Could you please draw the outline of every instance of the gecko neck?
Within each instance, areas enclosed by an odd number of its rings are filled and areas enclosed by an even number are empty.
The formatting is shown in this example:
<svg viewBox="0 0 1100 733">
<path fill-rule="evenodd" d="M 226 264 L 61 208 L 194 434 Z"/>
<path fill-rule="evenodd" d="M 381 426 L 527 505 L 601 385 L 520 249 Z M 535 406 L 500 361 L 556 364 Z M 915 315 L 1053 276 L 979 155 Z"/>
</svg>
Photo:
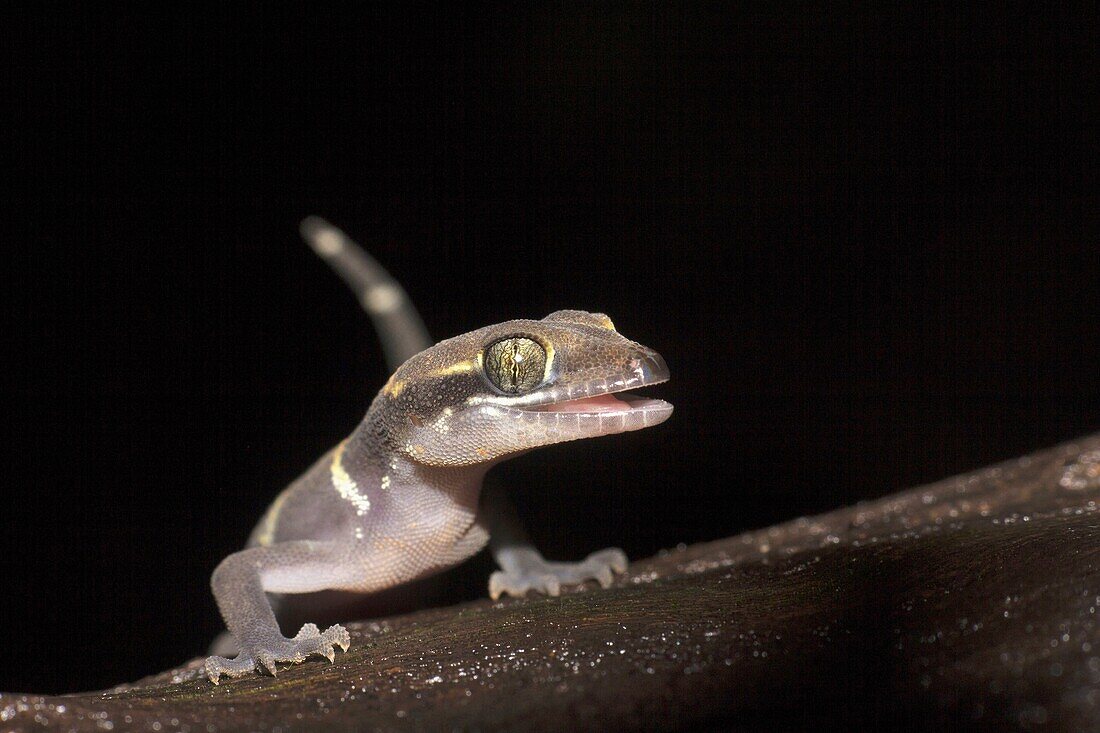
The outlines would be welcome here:
<svg viewBox="0 0 1100 733">
<path fill-rule="evenodd" d="M 384 487 L 383 491 L 399 492 L 428 489 L 446 496 L 452 501 L 475 512 L 484 477 L 490 467 L 489 463 L 455 467 L 427 466 L 412 459 L 408 454 L 405 446 L 397 444 L 393 437 L 395 432 L 386 416 L 372 406 L 363 420 L 342 445 L 342 462 L 351 477 L 358 481 L 362 478 L 363 484 Z"/>
</svg>

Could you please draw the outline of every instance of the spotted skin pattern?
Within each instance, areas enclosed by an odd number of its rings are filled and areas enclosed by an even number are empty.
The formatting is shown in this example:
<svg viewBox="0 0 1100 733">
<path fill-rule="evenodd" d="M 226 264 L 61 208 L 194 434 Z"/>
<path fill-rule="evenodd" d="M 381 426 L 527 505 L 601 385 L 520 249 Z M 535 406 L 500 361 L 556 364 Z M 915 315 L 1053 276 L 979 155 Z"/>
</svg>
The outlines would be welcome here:
<svg viewBox="0 0 1100 733">
<path fill-rule="evenodd" d="M 267 594 L 296 594 L 332 589 L 370 593 L 425 577 L 464 561 L 489 543 L 500 569 L 490 577 L 490 595 L 522 595 L 531 590 L 556 595 L 561 587 L 593 580 L 606 587 L 627 565 L 626 555 L 611 547 L 576 563 L 547 562 L 527 540 L 503 492 L 490 481 L 484 491 L 486 471 L 498 462 L 540 446 L 640 429 L 665 421 L 673 409 L 667 402 L 622 395 L 625 390 L 664 382 L 669 369 L 658 353 L 620 335 L 605 314 L 560 310 L 540 320 L 514 320 L 466 333 L 431 346 L 410 302 L 390 276 L 337 229 L 316 218 L 302 224 L 305 237 L 349 284 L 382 332 L 389 359 L 398 366 L 354 431 L 279 495 L 254 530 L 247 548 L 222 560 L 210 580 L 217 604 L 235 644 L 237 657 L 209 656 L 204 670 L 211 681 L 251 674 L 260 669 L 275 675 L 279 663 L 298 663 L 315 654 L 333 660 L 335 647 L 347 650 L 351 635 L 339 624 L 322 631 L 308 623 L 293 637 L 283 637 Z M 533 339 L 545 352 L 544 374 L 533 389 L 510 394 L 495 386 L 484 368 L 486 350 L 503 338 Z"/>
</svg>

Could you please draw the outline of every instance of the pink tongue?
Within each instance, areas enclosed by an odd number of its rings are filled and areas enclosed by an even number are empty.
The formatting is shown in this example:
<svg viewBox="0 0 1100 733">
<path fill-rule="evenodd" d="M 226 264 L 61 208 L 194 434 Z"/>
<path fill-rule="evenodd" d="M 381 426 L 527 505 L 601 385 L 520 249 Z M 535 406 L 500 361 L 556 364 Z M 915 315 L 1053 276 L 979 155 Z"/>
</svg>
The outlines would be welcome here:
<svg viewBox="0 0 1100 733">
<path fill-rule="evenodd" d="M 621 411 L 628 407 L 627 403 L 610 394 L 606 394 L 597 396 L 545 405 L 540 408 L 545 411 L 560 412 L 592 412 Z"/>
</svg>

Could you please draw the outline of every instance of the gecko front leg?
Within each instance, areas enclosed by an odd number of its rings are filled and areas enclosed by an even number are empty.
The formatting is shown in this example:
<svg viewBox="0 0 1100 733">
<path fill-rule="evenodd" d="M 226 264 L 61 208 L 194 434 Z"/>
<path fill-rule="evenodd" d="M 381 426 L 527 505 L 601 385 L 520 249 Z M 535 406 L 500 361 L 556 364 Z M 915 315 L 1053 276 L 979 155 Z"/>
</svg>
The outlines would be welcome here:
<svg viewBox="0 0 1100 733">
<path fill-rule="evenodd" d="M 230 631 L 238 642 L 239 654 L 232 660 L 213 655 L 204 662 L 207 675 L 216 685 L 222 675 L 237 677 L 246 675 L 261 667 L 276 675 L 276 662 L 298 663 L 315 654 L 334 660 L 334 645 L 346 651 L 350 644 L 350 635 L 342 626 L 334 625 L 322 632 L 313 624 L 305 624 L 294 638 L 282 636 L 266 592 L 305 593 L 333 587 L 340 580 L 335 576 L 343 565 L 339 546 L 332 542 L 294 541 L 252 548 L 231 555 L 221 562 L 213 573 L 211 584 L 219 609 Z"/>
</svg>

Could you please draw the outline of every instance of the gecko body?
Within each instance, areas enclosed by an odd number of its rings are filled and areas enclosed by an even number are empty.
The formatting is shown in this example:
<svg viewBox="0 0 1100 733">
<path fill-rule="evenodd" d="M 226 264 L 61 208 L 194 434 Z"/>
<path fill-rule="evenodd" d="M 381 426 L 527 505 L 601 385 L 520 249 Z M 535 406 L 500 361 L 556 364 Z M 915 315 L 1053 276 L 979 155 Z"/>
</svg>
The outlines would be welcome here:
<svg viewBox="0 0 1100 733">
<path fill-rule="evenodd" d="M 305 238 L 353 288 L 378 328 L 394 372 L 354 431 L 279 495 L 253 531 L 247 548 L 222 560 L 210 579 L 218 607 L 236 643 L 237 657 L 209 656 L 204 668 L 211 681 L 249 674 L 261 667 L 275 675 L 277 662 L 300 662 L 314 653 L 333 659 L 335 645 L 347 650 L 351 636 L 338 624 L 323 631 L 307 623 L 294 638 L 283 637 L 267 594 L 295 594 L 331 589 L 371 593 L 424 577 L 462 562 L 489 544 L 501 569 L 490 577 L 490 595 L 522 595 L 530 590 L 556 595 L 561 586 L 595 580 L 605 586 L 626 567 L 626 555 L 611 547 L 576 563 L 549 562 L 528 542 L 499 486 L 484 487 L 486 472 L 497 462 L 541 446 L 645 428 L 665 421 L 673 409 L 667 402 L 631 396 L 624 391 L 668 380 L 668 369 L 659 353 L 619 335 L 606 315 L 569 310 L 557 311 L 540 320 L 515 319 L 432 344 L 418 316 L 399 284 L 340 231 L 313 217 L 302 224 Z"/>
</svg>

